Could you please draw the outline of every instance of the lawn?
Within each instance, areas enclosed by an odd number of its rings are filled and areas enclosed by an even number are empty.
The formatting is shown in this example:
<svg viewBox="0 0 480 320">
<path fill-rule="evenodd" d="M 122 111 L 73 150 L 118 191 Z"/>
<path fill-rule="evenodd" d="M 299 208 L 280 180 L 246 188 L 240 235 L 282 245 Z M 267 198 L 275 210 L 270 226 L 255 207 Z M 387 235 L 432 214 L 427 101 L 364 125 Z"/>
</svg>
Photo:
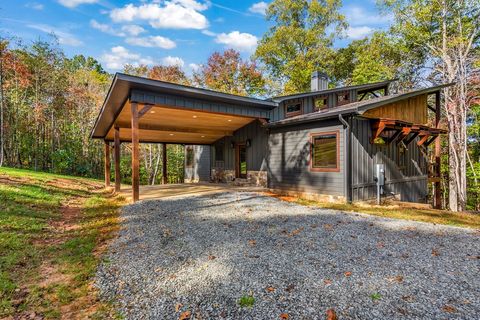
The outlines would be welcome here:
<svg viewBox="0 0 480 320">
<path fill-rule="evenodd" d="M 465 212 L 454 212 L 422 207 L 415 207 L 415 205 L 403 205 L 400 203 L 393 203 L 381 206 L 357 203 L 350 204 L 346 203 L 336 203 L 322 202 L 287 196 L 281 196 L 269 194 L 282 200 L 297 203 L 303 205 L 349 212 L 357 212 L 389 218 L 408 220 L 455 226 L 471 228 L 476 229 L 480 229 L 480 214 Z"/>
<path fill-rule="evenodd" d="M 102 182 L 96 180 L 7 168 L 0 168 L 0 318 L 12 316 L 16 318 L 55 318 L 116 317 L 109 305 L 99 302 L 91 282 L 102 252 L 108 240 L 112 238 L 118 228 L 118 208 L 123 204 L 123 199 L 114 196 L 103 188 Z"/>
</svg>

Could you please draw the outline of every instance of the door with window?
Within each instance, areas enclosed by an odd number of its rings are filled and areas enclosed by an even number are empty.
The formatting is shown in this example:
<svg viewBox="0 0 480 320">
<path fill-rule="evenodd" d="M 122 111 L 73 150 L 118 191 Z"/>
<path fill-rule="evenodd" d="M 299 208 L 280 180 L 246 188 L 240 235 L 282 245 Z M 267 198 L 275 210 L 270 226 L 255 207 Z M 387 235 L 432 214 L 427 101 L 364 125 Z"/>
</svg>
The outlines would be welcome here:
<svg viewBox="0 0 480 320">
<path fill-rule="evenodd" d="M 237 144 L 236 149 L 236 177 L 239 178 L 247 178 L 247 152 L 246 145 L 244 144 Z"/>
</svg>

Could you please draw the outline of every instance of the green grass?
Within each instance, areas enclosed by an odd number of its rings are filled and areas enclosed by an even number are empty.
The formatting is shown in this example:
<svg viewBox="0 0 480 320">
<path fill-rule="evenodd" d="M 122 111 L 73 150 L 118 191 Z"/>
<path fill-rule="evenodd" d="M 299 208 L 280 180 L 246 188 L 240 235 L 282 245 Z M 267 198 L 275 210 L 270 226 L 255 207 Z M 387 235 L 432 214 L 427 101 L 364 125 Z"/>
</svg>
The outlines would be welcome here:
<svg viewBox="0 0 480 320">
<path fill-rule="evenodd" d="M 123 199 L 115 198 L 106 193 L 100 181 L 10 168 L 0 168 L 0 318 L 12 316 L 17 317 L 34 312 L 46 318 L 60 318 L 66 307 L 75 310 L 98 309 L 99 314 L 113 314 L 110 308 L 97 302 L 90 282 L 101 257 L 101 251 L 106 241 L 113 237 L 118 227 L 117 209 L 122 205 Z M 66 221 L 62 213 L 67 205 L 76 213 Z M 72 227 L 63 232 L 58 230 L 57 226 L 66 224 Z M 45 271 L 45 265 L 49 266 L 51 275 Z"/>
<path fill-rule="evenodd" d="M 302 205 L 352 212 L 359 212 L 389 218 L 418 221 L 439 224 L 471 228 L 476 229 L 480 229 L 480 214 L 464 212 L 453 212 L 445 210 L 441 210 L 426 208 L 403 207 L 400 205 L 388 205 L 384 206 L 368 205 L 340 203 L 332 203 L 315 201 L 292 197 L 278 197 L 284 200 L 298 203 Z"/>
<path fill-rule="evenodd" d="M 370 298 L 374 301 L 381 299 L 381 297 L 382 297 L 380 293 L 375 293 L 371 294 Z"/>
<path fill-rule="evenodd" d="M 253 307 L 255 302 L 255 298 L 251 295 L 244 295 L 239 299 L 239 303 L 238 301 L 240 307 L 244 307 L 251 308 Z"/>
</svg>

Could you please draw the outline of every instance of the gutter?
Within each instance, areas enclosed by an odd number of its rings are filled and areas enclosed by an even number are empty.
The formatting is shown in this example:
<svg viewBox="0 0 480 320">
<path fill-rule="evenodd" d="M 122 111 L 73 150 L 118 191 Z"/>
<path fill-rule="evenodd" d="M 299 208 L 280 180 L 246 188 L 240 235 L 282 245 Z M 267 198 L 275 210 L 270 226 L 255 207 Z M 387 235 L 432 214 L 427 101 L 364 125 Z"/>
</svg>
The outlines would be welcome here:
<svg viewBox="0 0 480 320">
<path fill-rule="evenodd" d="M 353 165 L 351 147 L 351 127 L 349 123 L 343 118 L 342 114 L 339 114 L 338 117 L 339 120 L 347 131 L 346 138 L 346 146 L 345 146 L 347 169 L 345 174 L 346 178 L 346 194 L 347 202 L 350 203 L 352 202 L 352 173 Z"/>
</svg>

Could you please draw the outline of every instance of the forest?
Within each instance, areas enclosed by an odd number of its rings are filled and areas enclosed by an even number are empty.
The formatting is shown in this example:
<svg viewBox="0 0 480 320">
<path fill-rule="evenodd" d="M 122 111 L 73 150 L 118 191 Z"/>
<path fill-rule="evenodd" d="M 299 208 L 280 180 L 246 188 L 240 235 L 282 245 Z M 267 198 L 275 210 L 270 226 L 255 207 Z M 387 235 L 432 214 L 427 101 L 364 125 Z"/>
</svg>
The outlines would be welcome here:
<svg viewBox="0 0 480 320">
<path fill-rule="evenodd" d="M 308 91 L 312 71 L 322 71 L 330 75 L 330 87 L 360 84 L 397 78 L 395 90 L 401 91 L 443 83 L 456 83 L 445 91 L 442 127 L 450 131 L 442 140 L 443 170 L 442 183 L 444 207 L 455 211 L 480 210 L 480 24 L 480 2 L 476 0 L 443 1 L 409 0 L 384 0 L 377 3 L 384 12 L 393 14 L 393 23 L 388 30 L 376 31 L 362 40 L 356 40 L 343 47 L 336 47 L 336 41 L 343 38 L 348 24 L 340 11 L 342 4 L 340 0 L 297 1 L 293 0 L 275 0 L 270 3 L 265 16 L 272 26 L 262 36 L 252 57 L 243 58 L 240 53 L 232 49 L 214 53 L 191 75 L 177 65 L 125 65 L 121 71 L 125 73 L 246 96 L 263 97 Z M 103 178 L 103 142 L 90 139 L 90 133 L 113 76 L 95 58 L 82 55 L 67 57 L 53 34 L 52 37 L 27 43 L 16 37 L 0 37 L 0 166 L 6 166 L 87 177 Z M 141 184 L 161 184 L 161 145 L 145 144 L 141 146 Z M 168 183 L 183 182 L 184 147 L 177 145 L 167 145 Z M 123 144 L 121 169 L 124 183 L 130 183 L 130 153 L 128 144 Z"/>
</svg>

